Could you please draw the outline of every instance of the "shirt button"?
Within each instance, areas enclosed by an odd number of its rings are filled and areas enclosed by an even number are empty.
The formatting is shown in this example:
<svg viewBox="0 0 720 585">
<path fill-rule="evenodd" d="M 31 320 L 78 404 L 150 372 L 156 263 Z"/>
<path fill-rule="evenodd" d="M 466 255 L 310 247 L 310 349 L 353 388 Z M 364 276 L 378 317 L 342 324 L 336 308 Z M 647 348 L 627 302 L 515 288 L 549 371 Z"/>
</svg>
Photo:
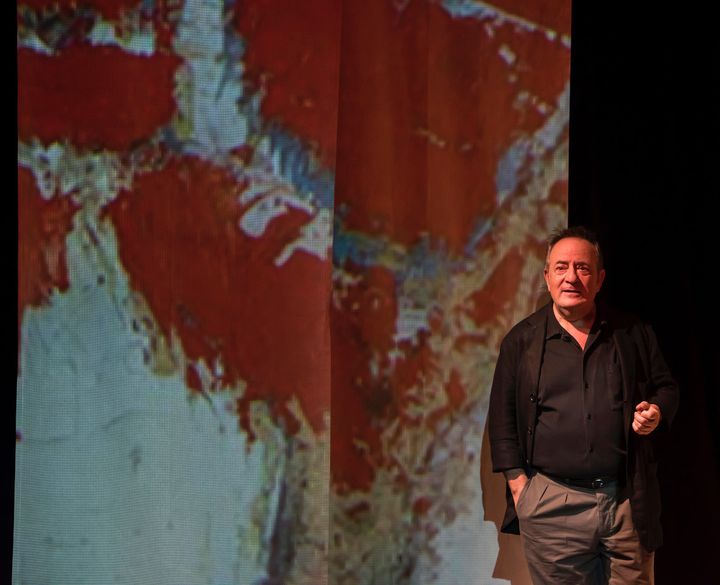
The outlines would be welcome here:
<svg viewBox="0 0 720 585">
<path fill-rule="evenodd" d="M 588 413 L 586 416 L 587 420 L 591 420 L 592 416 L 592 415 Z"/>
<path fill-rule="evenodd" d="M 536 400 L 535 393 L 531 394 L 529 398 L 530 400 L 530 402 L 534 403 Z"/>
<path fill-rule="evenodd" d="M 584 384 L 584 388 L 587 390 L 589 387 L 589 385 L 586 381 Z"/>
<path fill-rule="evenodd" d="M 528 434 L 531 435 L 532 433 L 532 427 L 529 426 L 527 430 Z"/>
</svg>

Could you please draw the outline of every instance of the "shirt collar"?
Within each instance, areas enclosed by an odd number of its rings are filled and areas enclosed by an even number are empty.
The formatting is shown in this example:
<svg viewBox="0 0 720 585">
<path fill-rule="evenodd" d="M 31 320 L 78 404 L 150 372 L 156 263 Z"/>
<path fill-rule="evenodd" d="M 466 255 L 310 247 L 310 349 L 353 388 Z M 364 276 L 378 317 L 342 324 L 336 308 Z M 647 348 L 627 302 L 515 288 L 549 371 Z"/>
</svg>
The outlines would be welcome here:
<svg viewBox="0 0 720 585">
<path fill-rule="evenodd" d="M 559 323 L 551 307 L 549 314 L 545 339 L 550 339 L 556 337 L 561 337 L 562 335 L 567 333 Z M 596 316 L 590 331 L 590 335 L 599 331 L 607 331 L 608 323 L 606 316 L 606 312 L 601 304 L 596 304 Z"/>
<path fill-rule="evenodd" d="M 546 339 L 550 339 L 556 337 L 561 337 L 565 331 L 561 326 L 558 321 L 551 307 L 550 313 L 547 324 Z"/>
</svg>

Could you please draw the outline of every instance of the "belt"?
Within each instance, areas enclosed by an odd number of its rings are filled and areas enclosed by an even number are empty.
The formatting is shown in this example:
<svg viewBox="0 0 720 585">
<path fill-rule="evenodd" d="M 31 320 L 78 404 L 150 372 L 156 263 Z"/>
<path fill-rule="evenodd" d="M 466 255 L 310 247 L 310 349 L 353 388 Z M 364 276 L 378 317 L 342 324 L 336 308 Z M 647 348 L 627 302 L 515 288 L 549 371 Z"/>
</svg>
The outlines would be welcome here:
<svg viewBox="0 0 720 585">
<path fill-rule="evenodd" d="M 542 472 L 548 477 L 553 480 L 571 487 L 575 487 L 589 489 L 600 489 L 614 484 L 618 482 L 618 476 L 603 476 L 592 478 L 582 479 L 578 479 L 559 477 Z"/>
</svg>

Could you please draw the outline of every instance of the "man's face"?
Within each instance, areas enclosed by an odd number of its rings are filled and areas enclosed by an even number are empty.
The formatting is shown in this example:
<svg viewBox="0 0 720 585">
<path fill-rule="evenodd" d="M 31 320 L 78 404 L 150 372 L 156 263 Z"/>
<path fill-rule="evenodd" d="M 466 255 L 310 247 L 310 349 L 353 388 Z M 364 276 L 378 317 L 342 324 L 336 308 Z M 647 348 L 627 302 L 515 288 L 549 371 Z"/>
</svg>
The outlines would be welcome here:
<svg viewBox="0 0 720 585">
<path fill-rule="evenodd" d="M 605 271 L 598 268 L 598 260 L 595 249 L 588 241 L 580 238 L 568 237 L 557 242 L 550 251 L 545 270 L 545 279 L 548 289 L 553 301 L 558 308 L 571 312 L 577 317 L 581 317 L 593 309 L 595 296 L 600 289 L 605 276 Z"/>
</svg>

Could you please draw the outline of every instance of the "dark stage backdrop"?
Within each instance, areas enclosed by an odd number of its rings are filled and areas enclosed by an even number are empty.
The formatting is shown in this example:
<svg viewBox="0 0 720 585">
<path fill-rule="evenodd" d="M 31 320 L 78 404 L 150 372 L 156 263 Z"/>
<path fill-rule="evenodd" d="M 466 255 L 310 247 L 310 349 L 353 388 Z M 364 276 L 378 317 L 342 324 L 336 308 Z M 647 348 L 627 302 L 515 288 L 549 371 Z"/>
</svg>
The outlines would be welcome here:
<svg viewBox="0 0 720 585">
<path fill-rule="evenodd" d="M 616 11 L 606 4 L 573 2 L 570 181 L 569 222 L 586 224 L 598 230 L 606 252 L 608 274 L 602 294 L 608 301 L 638 313 L 654 324 L 666 357 L 682 388 L 681 406 L 660 464 L 664 509 L 665 545 L 657 553 L 656 569 L 657 585 L 705 585 L 718 582 L 717 558 L 720 551 L 720 512 L 719 355 L 718 268 L 718 174 L 720 118 L 720 42 L 707 14 L 684 10 L 664 11 L 648 4 L 643 8 L 622 3 Z"/>
</svg>

